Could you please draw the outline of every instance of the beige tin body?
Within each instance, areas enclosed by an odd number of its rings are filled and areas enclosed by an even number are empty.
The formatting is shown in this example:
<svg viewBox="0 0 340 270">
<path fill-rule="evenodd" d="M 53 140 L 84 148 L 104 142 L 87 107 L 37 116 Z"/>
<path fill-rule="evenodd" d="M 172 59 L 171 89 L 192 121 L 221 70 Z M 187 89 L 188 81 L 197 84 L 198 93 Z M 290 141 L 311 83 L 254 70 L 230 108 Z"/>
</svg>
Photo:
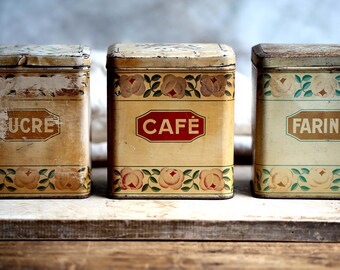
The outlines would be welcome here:
<svg viewBox="0 0 340 270">
<path fill-rule="evenodd" d="M 111 197 L 139 198 L 144 197 L 177 198 L 228 198 L 233 196 L 233 132 L 234 110 L 234 79 L 235 57 L 231 48 L 225 45 L 215 44 L 116 44 L 109 47 L 107 60 L 108 76 L 108 193 Z"/>
<path fill-rule="evenodd" d="M 16 46 L 0 46 L 0 198 L 11 197 L 15 198 L 56 197 L 85 197 L 89 195 L 91 186 L 91 175 L 89 145 L 89 72 L 90 63 L 89 54 L 89 48 L 76 45 L 48 45 L 44 46 L 34 45 L 20 45 Z"/>
<path fill-rule="evenodd" d="M 285 45 L 261 44 L 254 47 L 252 51 L 252 60 L 254 67 L 254 84 L 257 96 L 256 103 L 256 118 L 254 132 L 254 164 L 254 175 L 253 186 L 255 195 L 262 197 L 309 198 L 340 198 L 340 64 L 340 45 Z"/>
</svg>

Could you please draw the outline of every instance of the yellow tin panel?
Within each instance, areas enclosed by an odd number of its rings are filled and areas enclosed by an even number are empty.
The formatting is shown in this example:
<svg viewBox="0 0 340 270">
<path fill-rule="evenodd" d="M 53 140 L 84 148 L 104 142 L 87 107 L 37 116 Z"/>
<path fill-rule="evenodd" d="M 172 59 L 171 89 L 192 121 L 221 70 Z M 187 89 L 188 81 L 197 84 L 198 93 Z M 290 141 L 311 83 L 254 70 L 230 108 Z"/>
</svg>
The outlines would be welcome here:
<svg viewBox="0 0 340 270">
<path fill-rule="evenodd" d="M 254 68 L 256 90 L 257 94 L 256 105 L 254 171 L 254 194 L 264 197 L 311 198 L 340 198 L 340 161 L 339 157 L 340 145 L 340 68 L 324 67 L 320 69 L 311 68 L 297 69 L 287 67 L 283 69 L 267 68 L 259 66 Z"/>
<path fill-rule="evenodd" d="M 1 70 L 0 75 L 0 197 L 4 198 L 11 197 L 31 198 L 36 197 L 82 197 L 89 195 L 91 187 L 91 170 L 89 146 L 89 67 L 84 67 L 75 69 L 54 67 L 20 67 L 12 68 L 8 67 Z"/>
<path fill-rule="evenodd" d="M 146 197 L 199 198 L 227 198 L 233 196 L 233 150 L 234 70 L 229 68 L 201 69 L 182 69 L 166 68 L 150 70 L 146 69 L 122 68 L 108 69 L 108 171 L 109 175 L 108 190 L 109 196 L 116 197 Z"/>
</svg>

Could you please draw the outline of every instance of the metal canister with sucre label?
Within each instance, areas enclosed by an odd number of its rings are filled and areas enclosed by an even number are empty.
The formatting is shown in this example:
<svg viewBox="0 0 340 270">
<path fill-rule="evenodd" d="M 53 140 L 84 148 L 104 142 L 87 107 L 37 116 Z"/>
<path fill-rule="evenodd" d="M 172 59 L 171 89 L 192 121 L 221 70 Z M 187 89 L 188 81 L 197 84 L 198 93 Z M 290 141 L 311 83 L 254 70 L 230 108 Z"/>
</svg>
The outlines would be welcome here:
<svg viewBox="0 0 340 270">
<path fill-rule="evenodd" d="M 90 63 L 88 47 L 77 45 L 19 45 L 15 46 L 0 46 L 0 198 L 12 197 L 16 198 L 79 197 L 85 197 L 89 195 L 91 187 L 91 171 L 89 149 L 89 72 Z"/>
</svg>

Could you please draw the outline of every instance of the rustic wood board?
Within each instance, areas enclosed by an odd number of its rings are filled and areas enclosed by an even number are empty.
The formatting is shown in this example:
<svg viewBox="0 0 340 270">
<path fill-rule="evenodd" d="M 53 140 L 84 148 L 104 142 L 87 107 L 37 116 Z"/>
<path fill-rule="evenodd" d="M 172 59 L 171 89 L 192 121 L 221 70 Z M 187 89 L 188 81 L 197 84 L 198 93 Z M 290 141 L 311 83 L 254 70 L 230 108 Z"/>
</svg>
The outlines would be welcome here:
<svg viewBox="0 0 340 270">
<path fill-rule="evenodd" d="M 239 166 L 235 168 L 236 181 L 234 198 L 225 200 L 127 200 L 109 199 L 105 197 L 106 177 L 106 169 L 96 169 L 93 174 L 95 190 L 90 198 L 82 199 L 0 200 L 0 240 L 7 240 L 50 239 L 89 240 L 162 240 L 257 241 L 277 241 L 340 242 L 340 200 L 306 200 L 260 199 L 251 196 L 249 179 L 252 169 L 248 166 Z"/>
<path fill-rule="evenodd" d="M 271 243 L 237 242 L 193 242 L 121 241 L 0 241 L 0 269 L 7 269 L 138 269 L 262 269 L 304 269 L 308 270 L 339 269 L 340 261 L 340 243 Z"/>
</svg>

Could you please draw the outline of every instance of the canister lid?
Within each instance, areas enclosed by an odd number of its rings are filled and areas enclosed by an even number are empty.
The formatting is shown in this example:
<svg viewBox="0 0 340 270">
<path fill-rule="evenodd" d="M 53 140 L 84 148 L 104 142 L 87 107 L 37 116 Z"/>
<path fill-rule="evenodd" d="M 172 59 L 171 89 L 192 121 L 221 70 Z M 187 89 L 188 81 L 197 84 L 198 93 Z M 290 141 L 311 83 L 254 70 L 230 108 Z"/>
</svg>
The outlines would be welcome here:
<svg viewBox="0 0 340 270">
<path fill-rule="evenodd" d="M 203 67 L 224 67 L 229 66 L 234 67 L 235 63 L 235 54 L 231 47 L 223 44 L 186 43 L 170 43 L 166 44 L 146 43 L 138 43 L 136 44 L 113 44 L 108 48 L 107 59 L 107 67 L 132 68 L 164 68 Z"/>
<path fill-rule="evenodd" d="M 340 66 L 340 45 L 312 44 L 258 44 L 252 48 L 252 61 L 255 66 L 262 67 L 317 67 Z"/>
<path fill-rule="evenodd" d="M 0 45 L 0 66 L 40 66 L 65 67 L 86 66 L 90 66 L 90 51 L 89 47 L 80 45 Z"/>
</svg>

